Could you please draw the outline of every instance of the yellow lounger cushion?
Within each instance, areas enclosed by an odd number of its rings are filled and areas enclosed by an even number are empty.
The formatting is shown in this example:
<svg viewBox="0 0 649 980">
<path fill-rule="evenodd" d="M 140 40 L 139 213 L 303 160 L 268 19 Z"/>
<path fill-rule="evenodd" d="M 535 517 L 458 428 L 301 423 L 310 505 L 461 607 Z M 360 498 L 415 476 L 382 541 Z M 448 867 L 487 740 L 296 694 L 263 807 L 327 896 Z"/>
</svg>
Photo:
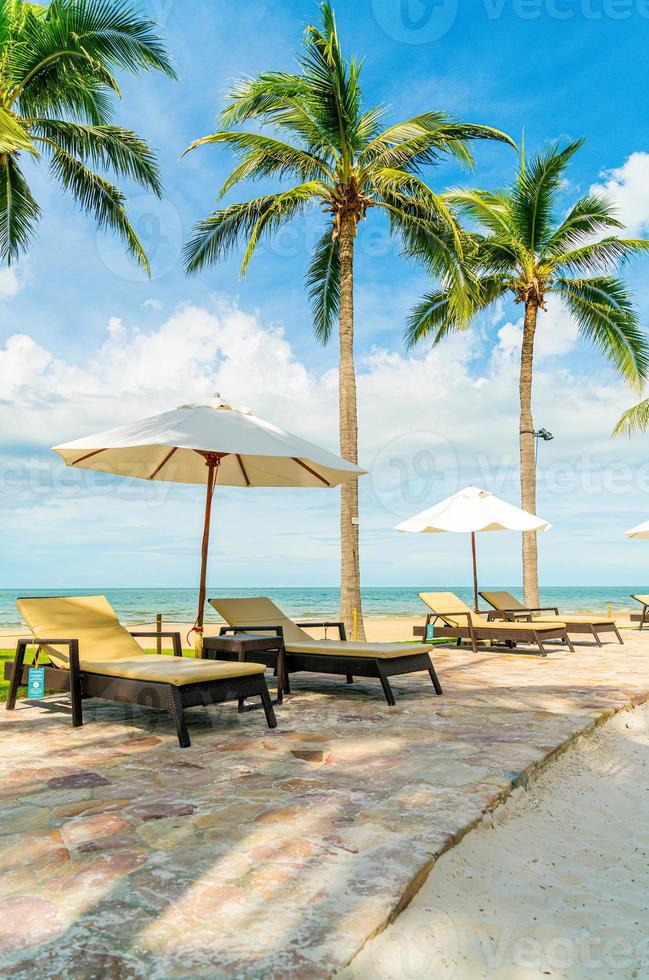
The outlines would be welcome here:
<svg viewBox="0 0 649 980">
<path fill-rule="evenodd" d="M 477 622 L 474 616 L 474 626 L 480 631 L 502 629 L 529 633 L 531 629 L 539 633 L 560 628 L 565 628 L 565 622 L 557 619 L 550 622 L 546 620 L 540 621 L 518 623 L 498 621 L 490 622 L 481 620 Z"/>
<path fill-rule="evenodd" d="M 635 594 L 630 597 L 645 605 L 649 605 L 649 595 L 645 594 Z"/>
<path fill-rule="evenodd" d="M 121 624 L 106 597 L 97 596 L 18 599 L 16 606 L 36 639 L 78 639 L 80 667 L 84 672 L 131 679 L 180 685 L 245 676 L 264 672 L 265 668 L 263 664 L 202 660 L 144 653 L 140 645 Z M 68 648 L 46 645 L 44 649 L 51 661 L 61 667 L 69 666 Z"/>
<path fill-rule="evenodd" d="M 103 661 L 141 656 L 142 648 L 119 621 L 116 614 L 104 595 L 94 596 L 43 598 L 22 598 L 17 600 L 17 608 L 35 638 L 54 639 L 78 639 L 80 659 L 85 663 L 95 660 Z M 45 646 L 44 650 L 52 662 L 61 666 L 68 666 L 68 647 Z"/>
<path fill-rule="evenodd" d="M 480 595 L 491 605 L 497 610 L 516 610 L 523 611 L 525 608 L 522 603 L 518 600 L 510 593 L 506 591 L 492 591 L 488 592 L 480 592 Z"/>
<path fill-rule="evenodd" d="M 162 655 L 139 653 L 141 655 L 126 659 L 117 660 L 81 662 L 81 668 L 84 672 L 105 675 L 112 677 L 169 684 L 177 686 L 235 678 L 264 673 L 266 665 L 249 662 L 230 662 L 194 659 Z"/>
<path fill-rule="evenodd" d="M 560 621 L 566 625 L 578 623 L 592 625 L 613 625 L 614 621 L 607 617 L 602 617 L 583 615 L 561 614 L 557 616 L 552 614 L 540 613 L 532 614 L 532 619 L 535 623 L 538 621 L 555 624 Z"/>
<path fill-rule="evenodd" d="M 614 621 L 610 617 L 598 616 L 562 614 L 555 614 L 543 611 L 532 613 L 532 620 L 553 623 L 562 622 L 568 624 L 613 625 Z M 510 593 L 506 591 L 480 592 L 480 594 L 497 610 L 501 611 L 505 610 L 525 612 L 526 607 Z"/>
<path fill-rule="evenodd" d="M 230 626 L 266 627 L 273 626 L 282 626 L 286 653 L 310 653 L 321 655 L 366 657 L 372 659 L 389 659 L 431 652 L 432 646 L 422 644 L 374 643 L 334 640 L 316 640 L 290 619 L 267 597 L 252 597 L 248 598 L 227 598 L 209 599 L 209 603 Z"/>
<path fill-rule="evenodd" d="M 473 612 L 464 602 L 451 592 L 440 592 L 436 593 L 420 593 L 419 597 L 433 612 L 440 616 L 448 627 L 460 627 L 468 628 L 467 616 L 453 616 L 454 613 L 469 613 L 472 624 L 481 631 L 498 630 L 505 630 L 513 632 L 529 632 L 531 628 L 538 633 L 565 627 L 565 621 L 556 619 L 551 622 L 546 620 L 529 623 L 516 623 L 499 621 L 491 622 L 484 616 Z"/>
<path fill-rule="evenodd" d="M 357 657 L 364 657 L 374 659 L 392 659 L 406 656 L 430 653 L 433 648 L 429 645 L 421 644 L 377 643 L 331 640 L 305 640 L 305 641 L 285 643 L 286 653 Z"/>
<path fill-rule="evenodd" d="M 308 633 L 298 626 L 289 618 L 267 597 L 247 597 L 245 598 L 226 598 L 208 599 L 209 603 L 225 621 L 229 626 L 259 626 L 261 633 L 264 626 L 281 626 L 285 642 L 309 641 L 311 638 Z"/>
</svg>

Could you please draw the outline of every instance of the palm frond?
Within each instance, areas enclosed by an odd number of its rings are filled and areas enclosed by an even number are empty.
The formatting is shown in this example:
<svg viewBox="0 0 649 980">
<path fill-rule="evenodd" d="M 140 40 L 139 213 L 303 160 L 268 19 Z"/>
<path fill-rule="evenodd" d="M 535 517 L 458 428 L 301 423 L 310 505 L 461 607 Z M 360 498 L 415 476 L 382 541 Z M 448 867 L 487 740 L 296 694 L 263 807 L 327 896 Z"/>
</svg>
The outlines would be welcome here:
<svg viewBox="0 0 649 980">
<path fill-rule="evenodd" d="M 226 131 L 212 134 L 193 141 L 185 150 L 183 155 L 200 146 L 212 144 L 225 144 L 230 146 L 243 161 L 240 167 L 226 182 L 221 191 L 220 197 L 236 183 L 243 179 L 257 180 L 272 176 L 283 178 L 290 175 L 303 182 L 315 178 L 333 178 L 326 162 L 315 154 L 293 146 L 281 140 L 257 133 Z"/>
<path fill-rule="evenodd" d="M 581 334 L 598 348 L 603 355 L 632 386 L 641 387 L 646 380 L 649 370 L 649 348 L 646 335 L 639 325 L 637 314 L 629 291 L 625 284 L 618 279 L 608 276 L 582 279 L 558 279 L 555 286 L 578 325 Z"/>
<path fill-rule="evenodd" d="M 442 289 L 425 294 L 422 298 L 413 308 L 409 314 L 404 335 L 405 344 L 407 348 L 412 348 L 424 339 L 430 340 L 431 346 L 436 346 L 448 335 L 460 329 L 458 322 L 450 314 L 450 298 L 447 290 Z"/>
<path fill-rule="evenodd" d="M 245 265 L 249 262 L 251 254 L 250 245 L 254 235 L 256 246 L 262 230 L 269 232 L 302 211 L 313 198 L 313 188 L 306 194 L 298 188 L 292 188 L 297 193 L 272 194 L 241 203 L 236 203 L 211 213 L 208 217 L 195 224 L 192 237 L 186 244 L 184 250 L 185 268 L 188 274 L 193 274 L 228 256 L 239 243 L 247 241 Z"/>
<path fill-rule="evenodd" d="M 361 92 L 359 82 L 360 64 L 352 58 L 346 61 L 342 53 L 332 7 L 327 1 L 321 4 L 322 26 L 308 25 L 305 32 L 303 50 L 300 60 L 301 70 L 308 87 L 307 100 L 316 121 L 333 145 L 340 148 L 345 167 L 349 164 L 358 146 L 358 127 L 361 110 Z"/>
<path fill-rule="evenodd" d="M 250 230 L 241 265 L 241 275 L 244 275 L 258 243 L 262 235 L 274 232 L 283 224 L 304 210 L 306 206 L 316 200 L 328 200 L 328 187 L 317 181 L 308 181 L 275 195 L 268 205 L 258 217 Z"/>
<path fill-rule="evenodd" d="M 476 236 L 476 248 L 474 258 L 475 265 L 483 273 L 494 275 L 498 274 L 513 280 L 524 266 L 527 259 L 527 255 L 522 245 L 515 239 L 509 238 L 505 235 L 489 235 L 487 236 Z"/>
<path fill-rule="evenodd" d="M 24 20 L 19 44 L 14 47 L 10 67 L 15 84 L 10 98 L 20 98 L 21 92 L 29 85 L 43 83 L 48 75 L 66 71 L 67 64 L 85 60 L 89 72 L 94 66 L 111 74 L 115 71 L 137 72 L 154 68 L 174 79 L 175 71 L 170 57 L 154 22 L 140 13 L 134 5 L 126 0 L 52 0 L 44 16 L 27 16 Z"/>
<path fill-rule="evenodd" d="M 0 105 L 0 154 L 26 152 L 36 155 L 39 155 L 31 139 L 27 128 L 16 115 L 4 107 Z"/>
<path fill-rule="evenodd" d="M 576 248 L 586 240 L 598 235 L 611 228 L 623 228 L 622 223 L 616 219 L 613 205 L 606 199 L 598 195 L 586 195 L 576 202 L 565 219 L 548 240 L 544 250 L 553 255 L 559 255 L 566 251 Z"/>
<path fill-rule="evenodd" d="M 467 215 L 496 235 L 510 238 L 512 233 L 509 210 L 509 198 L 506 192 L 500 191 L 495 192 L 476 189 L 453 189 L 443 195 L 445 201 L 455 207 L 459 208 Z"/>
<path fill-rule="evenodd" d="M 116 176 L 129 178 L 161 197 L 162 191 L 160 176 L 155 155 L 145 140 L 132 131 L 113 126 L 91 126 L 63 120 L 37 119 L 31 122 L 32 131 L 54 150 L 59 148 L 93 166 L 112 171 Z"/>
<path fill-rule="evenodd" d="M 380 125 L 386 113 L 386 107 L 382 105 L 378 105 L 367 110 L 360 115 L 357 126 L 357 134 L 360 143 L 364 145 L 368 143 L 378 135 Z"/>
<path fill-rule="evenodd" d="M 227 128 L 252 119 L 274 122 L 276 113 L 281 113 L 308 94 L 308 87 L 305 80 L 299 75 L 280 72 L 265 72 L 254 78 L 242 78 L 236 81 L 227 96 L 228 101 L 219 118 Z"/>
<path fill-rule="evenodd" d="M 412 310 L 407 321 L 404 339 L 407 348 L 411 348 L 426 338 L 434 347 L 452 333 L 467 329 L 471 321 L 479 312 L 487 309 L 508 291 L 499 277 L 486 277 L 480 280 L 464 278 L 464 282 L 458 278 L 453 282 L 424 296 Z"/>
<path fill-rule="evenodd" d="M 372 174 L 372 182 L 381 199 L 393 204 L 400 199 L 406 206 L 406 211 L 412 213 L 413 208 L 425 222 L 432 217 L 441 219 L 447 224 L 454 238 L 456 253 L 461 254 L 462 248 L 459 231 L 455 218 L 440 196 L 436 194 L 417 176 L 398 170 L 382 168 Z"/>
<path fill-rule="evenodd" d="M 125 208 L 126 198 L 117 187 L 85 166 L 82 162 L 61 147 L 53 148 L 50 169 L 52 176 L 59 181 L 64 190 L 69 190 L 81 209 L 93 215 L 100 229 L 110 229 L 122 240 L 128 251 L 146 273 L 150 276 L 150 267 L 142 245 L 128 219 Z"/>
<path fill-rule="evenodd" d="M 560 150 L 557 145 L 553 145 L 546 153 L 538 154 L 526 162 L 519 172 L 510 196 L 510 211 L 512 227 L 520 241 L 532 252 L 540 251 L 552 234 L 552 224 L 556 199 L 568 162 L 583 144 L 583 140 L 577 140 Z"/>
<path fill-rule="evenodd" d="M 390 127 L 376 137 L 366 146 L 361 155 L 361 163 L 366 164 L 374 162 L 377 166 L 419 168 L 425 165 L 437 163 L 443 155 L 451 156 L 467 167 L 472 168 L 474 159 L 466 143 L 478 139 L 491 139 L 515 146 L 509 137 L 497 130 L 487 127 L 454 121 L 444 113 L 430 113 L 420 114 Z"/>
<path fill-rule="evenodd" d="M 340 290 L 340 267 L 338 239 L 333 237 L 331 229 L 327 229 L 316 246 L 307 271 L 306 283 L 313 315 L 315 337 L 325 346 L 329 339 L 339 312 Z"/>
<path fill-rule="evenodd" d="M 554 257 L 554 265 L 559 269 L 577 273 L 605 272 L 617 267 L 636 254 L 649 251 L 649 240 L 634 240 L 609 237 L 596 242 L 581 246 L 571 251 L 562 253 Z"/>
<path fill-rule="evenodd" d="M 9 264 L 21 254 L 25 253 L 34 234 L 36 224 L 40 214 L 40 209 L 33 197 L 15 156 L 7 155 L 0 164 L 0 257 Z"/>
<path fill-rule="evenodd" d="M 244 121 L 255 120 L 289 132 L 303 142 L 308 149 L 324 157 L 337 157 L 336 145 L 317 120 L 312 110 L 309 88 L 305 79 L 299 76 L 276 72 L 265 72 L 254 78 L 245 78 L 236 82 L 228 97 L 229 101 L 220 116 L 221 121 L 228 130 Z"/>
<path fill-rule="evenodd" d="M 623 415 L 616 425 L 613 431 L 613 436 L 617 436 L 622 434 L 631 435 L 645 432 L 649 426 L 649 399 L 645 399 L 627 411 Z"/>
</svg>

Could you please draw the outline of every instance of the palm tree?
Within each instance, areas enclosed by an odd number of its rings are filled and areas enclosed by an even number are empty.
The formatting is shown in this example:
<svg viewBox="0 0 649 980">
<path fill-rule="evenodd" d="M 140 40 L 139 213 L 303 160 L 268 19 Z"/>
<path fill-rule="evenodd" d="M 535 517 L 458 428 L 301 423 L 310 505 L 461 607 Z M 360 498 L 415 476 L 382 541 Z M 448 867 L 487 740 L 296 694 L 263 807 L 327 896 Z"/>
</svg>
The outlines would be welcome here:
<svg viewBox="0 0 649 980">
<path fill-rule="evenodd" d="M 110 228 L 123 240 L 128 251 L 148 273 L 147 257 L 126 215 L 124 194 L 103 174 L 108 171 L 117 177 L 130 179 L 160 196 L 160 180 L 154 153 L 139 135 L 111 124 L 112 96 L 120 94 L 115 71 L 138 72 L 155 68 L 174 78 L 173 66 L 153 22 L 140 15 L 130 4 L 119 0 L 52 0 L 48 7 L 19 0 L 0 0 L 0 256 L 9 264 L 28 249 L 41 213 L 22 168 L 21 155 L 36 161 L 47 157 L 51 178 L 72 195 L 82 210 L 93 215 L 101 228 Z"/>
<path fill-rule="evenodd" d="M 581 144 L 579 140 L 560 150 L 556 144 L 526 164 L 523 157 L 513 185 L 502 191 L 460 190 L 445 195 L 446 205 L 458 208 L 478 225 L 478 232 L 465 234 L 464 245 L 466 307 L 461 308 L 454 296 L 459 286 L 448 278 L 422 299 L 411 314 L 405 338 L 410 346 L 427 337 L 435 346 L 451 333 L 466 328 L 475 315 L 508 294 L 524 308 L 519 384 L 520 406 L 520 470 L 522 507 L 533 514 L 536 509 L 536 483 L 532 397 L 534 345 L 539 319 L 549 296 L 558 296 L 577 323 L 582 336 L 598 349 L 630 385 L 641 386 L 649 371 L 649 349 L 626 285 L 613 273 L 627 257 L 649 248 L 649 241 L 621 239 L 611 232 L 622 227 L 607 200 L 591 194 L 578 200 L 562 221 L 557 215 L 566 166 Z M 538 607 L 537 534 L 529 532 L 523 535 L 523 571 L 526 605 Z M 427 246 L 425 240 L 411 243 L 409 251 L 427 261 Z"/>
<path fill-rule="evenodd" d="M 644 399 L 625 413 L 624 414 L 614 429 L 614 435 L 626 434 L 629 435 L 645 432 L 649 426 L 649 399 Z"/>
<path fill-rule="evenodd" d="M 383 107 L 364 107 L 360 82 L 361 63 L 343 56 L 331 6 L 322 4 L 322 27 L 307 26 L 299 61 L 300 73 L 268 72 L 240 81 L 229 95 L 229 103 L 220 117 L 224 130 L 194 141 L 187 150 L 207 144 L 226 144 L 236 153 L 240 161 L 221 189 L 221 197 L 241 181 L 274 177 L 294 181 L 282 190 L 216 210 L 197 224 L 185 250 L 186 268 L 192 274 L 224 258 L 240 241 L 245 246 L 241 270 L 243 275 L 259 241 L 314 206 L 329 216 L 325 230 L 316 246 L 306 275 L 316 338 L 326 344 L 338 319 L 340 352 L 339 375 L 339 422 L 341 455 L 357 463 L 357 407 L 353 341 L 354 324 L 353 303 L 354 244 L 358 226 L 372 207 L 387 213 L 393 233 L 426 226 L 440 247 L 434 258 L 440 272 L 448 265 L 448 250 L 459 244 L 459 235 L 448 209 L 421 179 L 421 168 L 449 155 L 468 165 L 472 163 L 467 140 L 485 138 L 511 142 L 505 135 L 489 128 L 455 122 L 442 113 L 424 113 L 383 130 Z M 364 637 L 361 612 L 357 482 L 344 483 L 341 494 L 341 615 L 349 629 L 358 611 L 358 637 Z M 249 121 L 261 123 L 261 131 L 248 132 L 230 128 Z"/>
</svg>

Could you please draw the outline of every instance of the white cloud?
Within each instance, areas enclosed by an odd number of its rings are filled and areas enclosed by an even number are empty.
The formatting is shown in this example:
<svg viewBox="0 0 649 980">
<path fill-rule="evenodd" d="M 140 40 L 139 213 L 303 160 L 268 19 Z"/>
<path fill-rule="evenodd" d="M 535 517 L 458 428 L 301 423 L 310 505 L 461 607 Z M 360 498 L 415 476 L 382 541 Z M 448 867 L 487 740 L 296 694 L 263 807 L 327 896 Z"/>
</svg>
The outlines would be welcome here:
<svg viewBox="0 0 649 980">
<path fill-rule="evenodd" d="M 535 355 L 537 362 L 553 357 L 562 357 L 570 353 L 575 346 L 579 335 L 575 320 L 561 302 L 551 298 L 547 304 L 547 311 L 539 310 L 537 333 L 535 339 Z M 522 317 L 515 322 L 507 322 L 498 331 L 498 345 L 494 350 L 493 358 L 498 359 L 519 360 L 522 340 L 523 320 Z"/>
<path fill-rule="evenodd" d="M 312 370 L 298 360 L 281 327 L 266 327 L 255 317 L 222 298 L 210 309 L 183 305 L 156 329 L 146 332 L 115 317 L 108 322 L 106 338 L 98 349 L 82 353 L 76 361 L 55 356 L 27 334 L 14 334 L 0 350 L 0 409 L 7 441 L 39 447 L 63 441 L 191 401 L 208 400 L 215 391 L 314 441 L 334 449 L 337 441 L 337 372 Z M 438 349 L 405 354 L 376 347 L 357 367 L 362 450 L 369 459 L 398 434 L 423 427 L 449 437 L 466 449 L 477 442 L 476 419 L 489 419 L 493 451 L 506 447 L 516 416 L 517 380 L 521 322 L 503 324 L 498 333 L 499 342 L 485 368 L 483 356 L 490 351 L 479 330 L 453 336 Z M 537 342 L 536 407 L 539 412 L 556 414 L 555 383 L 560 371 L 555 361 L 571 351 L 576 341 L 577 331 L 562 307 L 554 305 L 542 317 Z M 605 436 L 632 395 L 605 372 L 601 377 L 574 376 L 571 397 L 579 398 Z M 607 401 L 605 417 L 598 417 L 595 406 Z M 553 357 L 552 367 L 544 368 L 544 360 Z"/>
<path fill-rule="evenodd" d="M 160 311 L 163 307 L 163 303 L 158 299 L 150 298 L 142 302 L 141 306 L 146 309 L 150 309 L 154 311 Z"/>
<path fill-rule="evenodd" d="M 337 444 L 337 371 L 310 368 L 300 361 L 280 327 L 269 327 L 231 303 L 219 299 L 211 309 L 185 305 L 150 332 L 111 318 L 103 344 L 72 359 L 59 357 L 26 334 L 14 334 L 0 350 L 0 447 L 4 452 L 1 470 L 7 560 L 19 568 L 22 554 L 38 555 L 40 580 L 49 585 L 58 574 L 57 542 L 66 540 L 81 582 L 148 582 L 182 584 L 194 581 L 200 519 L 200 489 L 162 489 L 139 482 L 92 486 L 45 451 L 48 446 L 191 401 L 209 399 L 215 390 L 306 438 L 334 450 Z M 464 580 L 463 554 L 454 542 L 407 541 L 390 530 L 397 521 L 468 482 L 480 483 L 516 502 L 519 323 L 502 324 L 498 347 L 491 357 L 487 339 L 477 330 L 454 336 L 440 348 L 406 355 L 378 347 L 358 363 L 360 459 L 373 472 L 361 485 L 365 568 L 373 581 L 391 582 L 401 566 L 413 582 L 427 571 L 431 553 L 443 561 L 450 583 Z M 643 494 L 633 482 L 624 496 L 608 484 L 617 477 L 611 466 L 627 466 L 628 480 L 645 462 L 642 440 L 610 442 L 612 425 L 634 397 L 603 365 L 600 373 L 582 371 L 563 356 L 574 345 L 574 333 L 560 307 L 549 312 L 541 330 L 535 384 L 535 421 L 555 433 L 555 442 L 543 447 L 543 466 L 555 467 L 540 495 L 540 512 L 557 526 L 580 528 L 593 519 L 615 548 L 616 534 L 643 517 Z M 272 581 L 278 553 L 287 559 L 282 582 L 334 582 L 337 574 L 337 494 L 256 491 L 253 505 L 248 494 L 234 491 L 220 495 L 214 553 L 228 554 L 227 577 L 251 584 Z M 560 570 L 579 552 L 585 567 L 603 559 L 601 549 L 557 534 L 543 546 Z M 507 554 L 500 581 L 516 581 L 518 548 L 501 541 L 491 559 Z M 30 562 L 24 561 L 24 581 L 35 586 Z M 564 465 L 573 488 L 565 489 Z"/>
<path fill-rule="evenodd" d="M 649 153 L 639 151 L 630 155 L 622 166 L 605 172 L 601 176 L 604 182 L 591 185 L 591 193 L 599 194 L 608 198 L 616 208 L 618 218 L 624 225 L 629 235 L 636 236 L 644 236 L 649 230 Z"/>
<path fill-rule="evenodd" d="M 13 299 L 24 287 L 27 283 L 29 278 L 29 272 L 28 267 L 24 262 L 23 264 L 0 268 L 0 300 L 6 300 Z"/>
</svg>

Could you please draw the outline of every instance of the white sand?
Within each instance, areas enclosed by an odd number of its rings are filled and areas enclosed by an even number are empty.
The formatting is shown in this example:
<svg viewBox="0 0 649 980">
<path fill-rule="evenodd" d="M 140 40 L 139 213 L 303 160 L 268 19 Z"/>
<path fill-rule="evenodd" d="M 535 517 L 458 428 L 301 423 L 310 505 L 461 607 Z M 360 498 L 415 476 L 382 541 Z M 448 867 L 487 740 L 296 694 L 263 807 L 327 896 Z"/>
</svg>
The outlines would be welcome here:
<svg viewBox="0 0 649 980">
<path fill-rule="evenodd" d="M 365 618 L 365 626 L 367 639 L 371 641 L 388 642 L 408 641 L 413 639 L 413 625 L 423 625 L 425 618 L 425 613 L 418 617 L 376 618 Z M 18 638 L 27 635 L 25 629 L 17 630 L 6 628 L 0 630 L 0 647 L 8 649 L 15 647 Z M 186 644 L 186 636 L 191 627 L 189 623 L 170 622 L 165 620 L 162 628 L 167 631 L 180 631 L 184 646 Z M 210 622 L 205 625 L 205 635 L 218 634 L 221 623 Z M 155 623 L 151 622 L 136 627 L 143 630 L 155 630 Z M 151 640 L 139 639 L 140 645 L 147 648 L 152 646 Z M 337 638 L 337 631 L 332 629 L 328 631 L 329 638 Z M 166 648 L 171 648 L 171 640 L 164 639 L 162 646 Z M 193 644 L 194 640 L 193 634 L 189 641 Z"/>
<path fill-rule="evenodd" d="M 413 626 L 424 626 L 426 611 L 422 606 L 422 613 L 418 616 L 386 617 L 365 617 L 366 640 L 381 642 L 404 642 L 413 640 Z M 15 647 L 18 638 L 26 635 L 25 629 L 0 628 L 0 648 L 10 649 Z M 186 645 L 186 636 L 191 627 L 190 623 L 173 622 L 165 620 L 162 629 L 180 631 L 184 645 Z M 614 615 L 619 627 L 629 628 L 629 614 L 617 612 Z M 205 635 L 218 634 L 221 623 L 208 621 L 205 626 Z M 137 628 L 154 630 L 156 624 L 151 622 L 146 624 L 139 624 Z M 144 647 L 152 647 L 151 640 L 142 639 L 138 641 Z M 162 644 L 164 648 L 171 648 L 171 641 L 165 639 Z M 328 630 L 329 637 L 337 637 L 337 630 Z M 322 635 L 322 631 L 318 631 L 316 635 Z M 190 642 L 193 646 L 193 635 Z M 133 623 L 130 628 L 136 628 Z"/>
<path fill-rule="evenodd" d="M 392 925 L 368 943 L 343 974 L 346 980 L 444 978 L 471 980 L 488 977 L 508 978 L 555 977 L 565 978 L 649 977 L 649 704 L 630 712 L 622 712 L 592 735 L 583 738 L 545 769 L 527 790 L 517 789 L 506 805 L 439 860 L 419 893 Z"/>
</svg>

